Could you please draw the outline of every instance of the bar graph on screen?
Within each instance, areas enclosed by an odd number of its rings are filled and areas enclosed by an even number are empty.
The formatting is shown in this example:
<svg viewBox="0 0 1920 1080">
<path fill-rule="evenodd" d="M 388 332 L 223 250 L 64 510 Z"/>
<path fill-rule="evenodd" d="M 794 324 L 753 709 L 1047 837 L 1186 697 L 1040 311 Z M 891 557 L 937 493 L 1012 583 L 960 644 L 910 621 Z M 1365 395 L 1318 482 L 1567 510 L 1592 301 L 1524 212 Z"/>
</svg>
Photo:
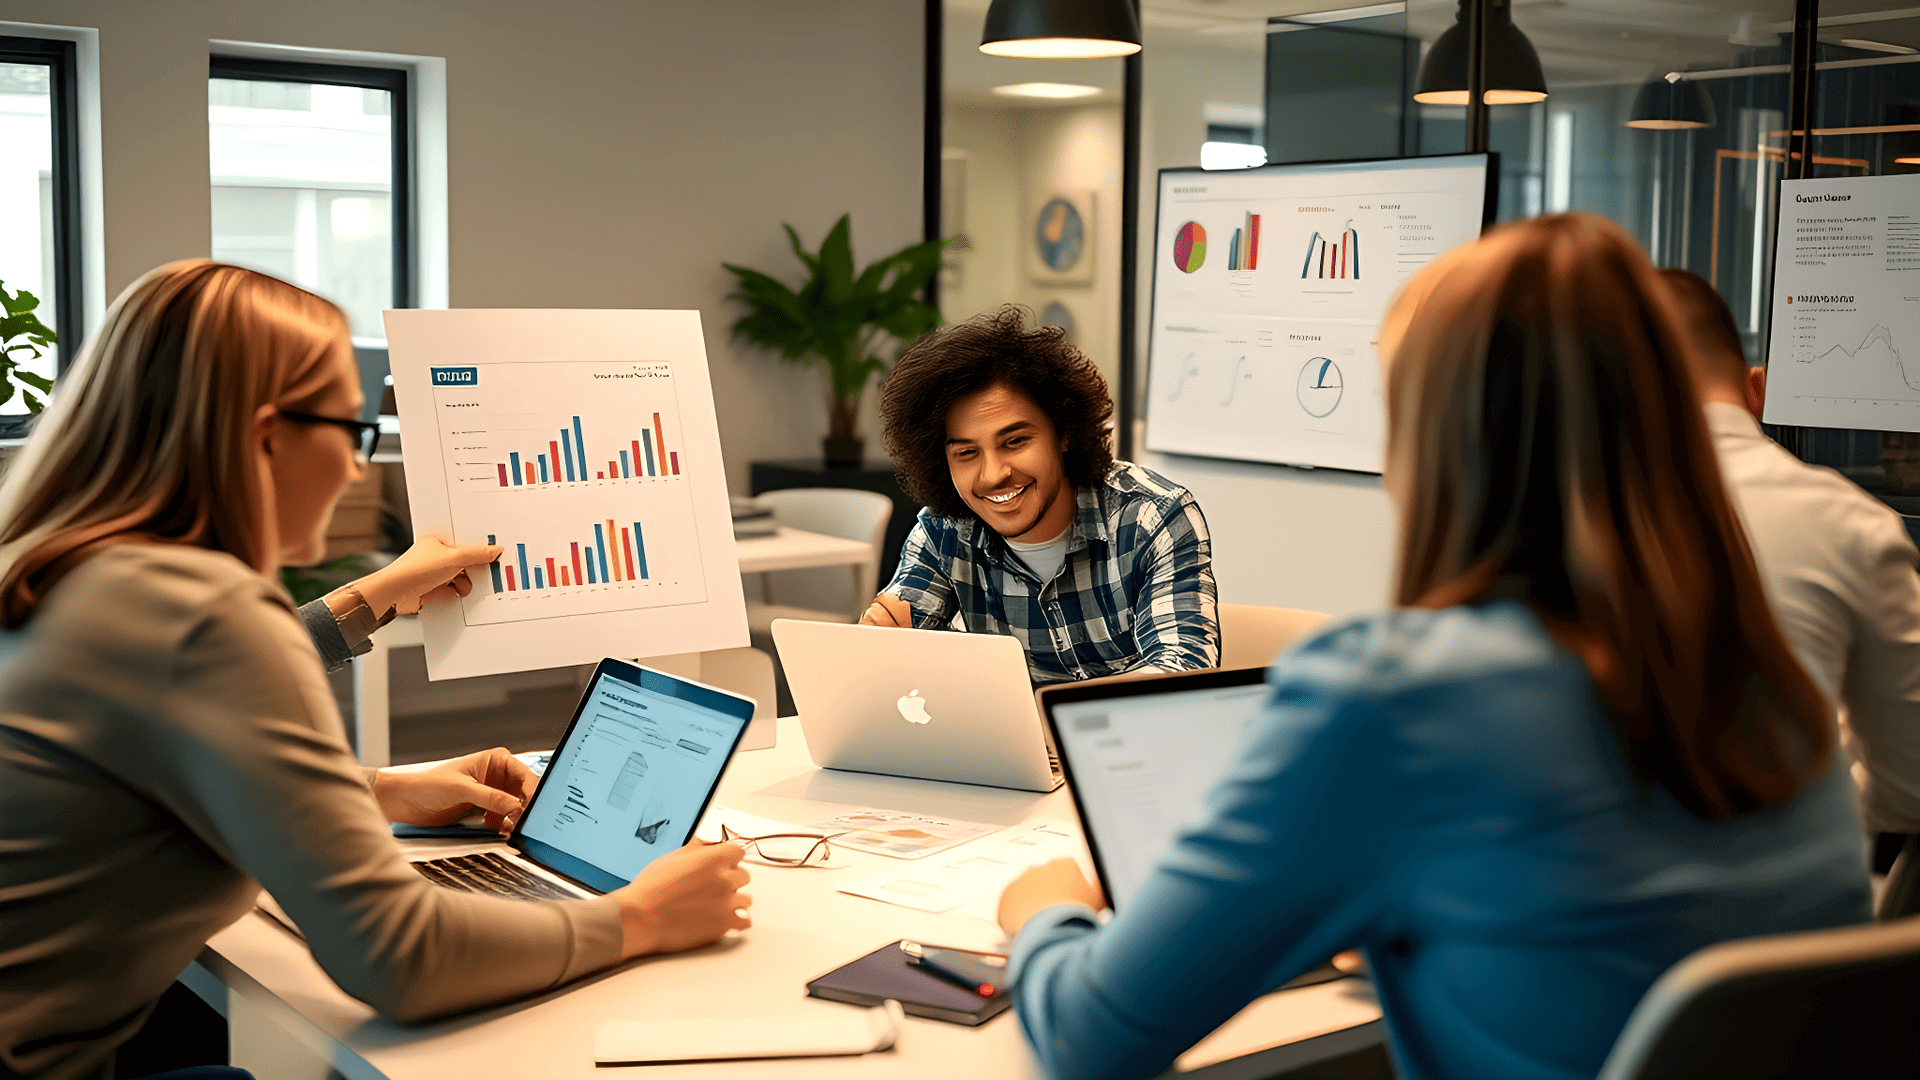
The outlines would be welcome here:
<svg viewBox="0 0 1920 1080">
<path fill-rule="evenodd" d="M 705 602 L 707 591 L 695 521 L 690 462 L 682 462 L 678 405 L 672 368 L 663 362 L 545 362 L 476 364 L 472 380 L 432 388 L 455 537 L 501 544 L 506 551 L 462 604 L 464 624 L 476 626 Z"/>
</svg>

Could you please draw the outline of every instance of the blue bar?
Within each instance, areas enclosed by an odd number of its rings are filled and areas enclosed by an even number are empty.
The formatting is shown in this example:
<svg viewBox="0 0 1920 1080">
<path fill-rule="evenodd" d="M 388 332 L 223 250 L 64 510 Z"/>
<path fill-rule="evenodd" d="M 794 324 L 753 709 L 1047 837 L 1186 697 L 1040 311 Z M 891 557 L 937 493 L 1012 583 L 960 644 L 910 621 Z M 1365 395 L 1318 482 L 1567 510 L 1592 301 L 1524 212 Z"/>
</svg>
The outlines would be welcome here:
<svg viewBox="0 0 1920 1080">
<path fill-rule="evenodd" d="M 641 441 L 646 462 L 647 476 L 658 476 L 655 466 L 653 446 L 650 429 L 643 429 Z"/>
<path fill-rule="evenodd" d="M 503 593 L 505 590 L 501 567 L 497 558 L 489 566 L 491 574 L 493 589 L 496 594 Z M 489 534 L 486 542 L 491 545 L 498 543 L 494 534 Z"/>
<path fill-rule="evenodd" d="M 631 470 L 629 460 L 629 454 L 627 450 L 620 450 L 619 457 L 622 474 L 622 478 L 631 478 Z"/>
<path fill-rule="evenodd" d="M 575 449 L 582 480 L 587 479 L 587 460 L 584 448 L 584 441 L 582 433 L 580 419 L 577 415 L 571 419 L 576 445 Z"/>
<path fill-rule="evenodd" d="M 519 456 L 517 452 L 510 453 L 511 470 L 513 482 L 516 486 L 523 485 L 523 476 Z"/>
<path fill-rule="evenodd" d="M 528 572 L 528 566 L 524 544 L 516 544 L 522 588 L 526 587 L 526 583 L 532 580 Z"/>
<path fill-rule="evenodd" d="M 603 525 L 596 523 L 594 529 L 598 546 L 598 556 L 600 563 L 601 578 L 602 582 L 609 583 L 613 580 L 607 566 L 606 557 L 606 539 Z"/>
<path fill-rule="evenodd" d="M 591 546 L 585 550 L 585 560 L 584 564 L 589 584 L 597 583 L 596 569 L 594 557 L 594 550 Z"/>
<path fill-rule="evenodd" d="M 575 471 L 573 461 L 573 446 L 566 432 L 563 428 L 560 432 L 560 438 L 564 459 L 566 478 L 570 483 L 575 480 Z"/>
<path fill-rule="evenodd" d="M 542 589 L 546 587 L 544 580 L 544 571 L 537 566 L 534 571 L 535 588 Z"/>
<path fill-rule="evenodd" d="M 549 478 L 547 456 L 545 453 L 538 455 L 538 472 L 539 478 L 542 483 L 550 482 Z"/>
<path fill-rule="evenodd" d="M 637 520 L 633 525 L 634 544 L 639 574 L 643 581 L 649 578 L 641 526 Z"/>
</svg>

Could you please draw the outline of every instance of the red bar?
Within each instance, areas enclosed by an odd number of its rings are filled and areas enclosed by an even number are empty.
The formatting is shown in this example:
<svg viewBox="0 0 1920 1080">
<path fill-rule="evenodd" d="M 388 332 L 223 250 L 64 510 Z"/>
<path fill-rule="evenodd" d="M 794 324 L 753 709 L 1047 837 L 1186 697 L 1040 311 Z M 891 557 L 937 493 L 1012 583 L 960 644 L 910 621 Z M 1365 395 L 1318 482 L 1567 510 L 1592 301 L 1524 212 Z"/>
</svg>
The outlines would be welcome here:
<svg viewBox="0 0 1920 1080">
<path fill-rule="evenodd" d="M 677 452 L 674 452 L 670 455 L 672 464 L 672 474 L 678 476 L 680 471 Z"/>
<path fill-rule="evenodd" d="M 622 527 L 620 531 L 622 549 L 624 554 L 625 570 L 629 580 L 638 580 L 635 572 L 631 546 L 630 529 Z"/>
<path fill-rule="evenodd" d="M 582 572 L 580 547 L 578 542 L 572 542 L 571 546 L 572 558 L 572 578 L 575 583 L 585 584 L 585 578 Z"/>
<path fill-rule="evenodd" d="M 658 460 L 663 464 L 668 460 L 660 414 L 656 412 L 653 413 L 654 425 L 653 429 L 658 451 Z"/>
<path fill-rule="evenodd" d="M 510 486 L 506 463 L 499 463 L 498 468 L 499 484 L 503 487 Z"/>
<path fill-rule="evenodd" d="M 1253 214 L 1251 224 L 1252 234 L 1251 243 L 1252 259 L 1249 269 L 1257 269 L 1261 215 Z"/>
<path fill-rule="evenodd" d="M 568 569 L 563 566 L 560 569 L 559 585 L 570 585 L 571 583 Z"/>
<path fill-rule="evenodd" d="M 605 473 L 597 471 L 596 474 L 596 478 L 601 479 L 605 479 Z"/>
<path fill-rule="evenodd" d="M 537 483 L 537 476 L 534 463 L 527 461 L 524 465 L 526 476 L 525 481 L 527 485 L 533 485 Z"/>
<path fill-rule="evenodd" d="M 611 571 L 616 582 L 621 580 L 621 562 L 617 550 L 611 550 L 606 553 L 611 556 L 608 562 L 608 567 Z M 613 548 L 617 543 L 617 532 L 613 520 L 607 519 L 605 523 L 608 540 L 608 547 Z"/>
<path fill-rule="evenodd" d="M 630 440 L 632 449 L 632 457 L 634 476 L 652 475 L 652 471 L 644 471 L 644 458 L 637 440 Z"/>
<path fill-rule="evenodd" d="M 546 567 L 546 576 L 549 587 L 555 587 L 559 581 L 555 565 L 555 561 L 551 556 L 545 559 Z"/>
<path fill-rule="evenodd" d="M 514 568 L 510 565 L 505 567 L 506 586 L 508 591 L 515 591 L 516 589 Z"/>
<path fill-rule="evenodd" d="M 609 460 L 607 474 L 614 478 L 620 478 L 620 471 L 617 460 Z"/>
<path fill-rule="evenodd" d="M 553 481 L 558 482 L 563 480 L 565 475 L 562 468 L 558 442 L 549 440 L 550 454 L 549 461 L 551 468 L 550 474 Z"/>
</svg>

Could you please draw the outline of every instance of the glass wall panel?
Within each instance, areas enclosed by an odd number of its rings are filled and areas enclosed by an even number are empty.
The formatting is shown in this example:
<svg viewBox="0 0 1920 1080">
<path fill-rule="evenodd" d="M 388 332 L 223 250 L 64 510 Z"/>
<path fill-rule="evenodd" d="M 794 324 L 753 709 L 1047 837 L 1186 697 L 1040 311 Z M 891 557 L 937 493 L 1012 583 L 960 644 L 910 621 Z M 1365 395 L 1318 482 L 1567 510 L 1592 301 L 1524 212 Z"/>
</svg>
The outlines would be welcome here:
<svg viewBox="0 0 1920 1080">
<path fill-rule="evenodd" d="M 56 318 L 56 285 L 53 167 L 52 70 L 48 65 L 0 62 L 0 279 L 9 291 L 25 290 L 41 300 L 34 314 L 57 333 L 63 329 Z M 21 368 L 49 380 L 55 376 L 56 352 L 51 351 Z M 26 414 L 30 409 L 18 392 L 0 407 L 0 414 Z"/>
</svg>

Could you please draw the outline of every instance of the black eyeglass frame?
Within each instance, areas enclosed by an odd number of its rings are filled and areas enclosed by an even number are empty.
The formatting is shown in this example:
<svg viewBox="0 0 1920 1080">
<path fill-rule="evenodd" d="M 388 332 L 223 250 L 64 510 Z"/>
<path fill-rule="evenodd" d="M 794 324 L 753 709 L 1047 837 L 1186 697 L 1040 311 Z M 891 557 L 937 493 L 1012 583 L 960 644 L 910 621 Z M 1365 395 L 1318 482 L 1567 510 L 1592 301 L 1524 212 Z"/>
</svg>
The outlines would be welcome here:
<svg viewBox="0 0 1920 1080">
<path fill-rule="evenodd" d="M 284 419 L 300 423 L 332 425 L 346 429 L 353 434 L 357 453 L 370 461 L 380 436 L 380 423 L 285 410 L 279 410 L 279 416 Z"/>
</svg>

